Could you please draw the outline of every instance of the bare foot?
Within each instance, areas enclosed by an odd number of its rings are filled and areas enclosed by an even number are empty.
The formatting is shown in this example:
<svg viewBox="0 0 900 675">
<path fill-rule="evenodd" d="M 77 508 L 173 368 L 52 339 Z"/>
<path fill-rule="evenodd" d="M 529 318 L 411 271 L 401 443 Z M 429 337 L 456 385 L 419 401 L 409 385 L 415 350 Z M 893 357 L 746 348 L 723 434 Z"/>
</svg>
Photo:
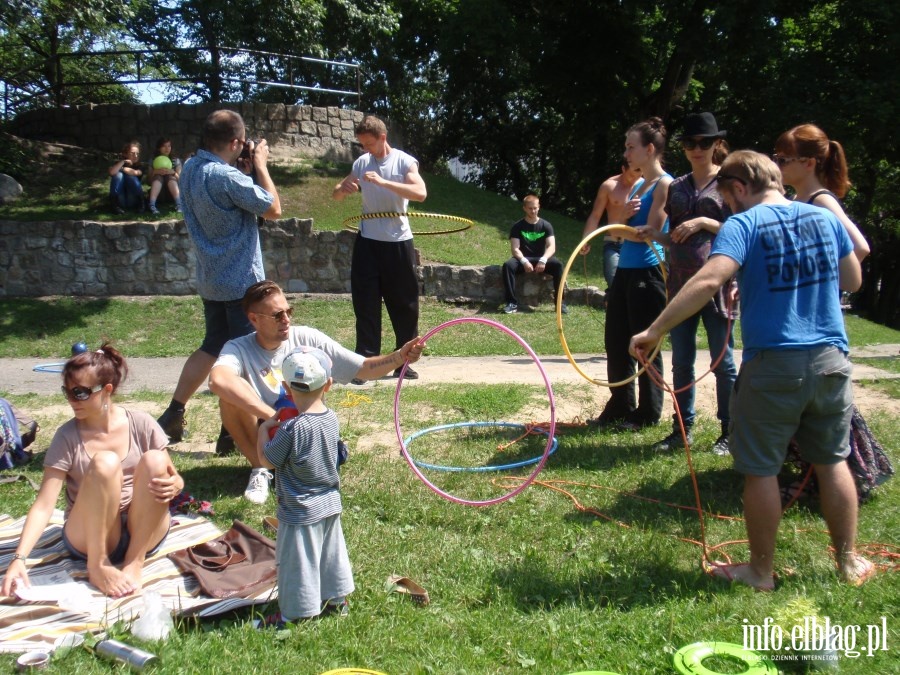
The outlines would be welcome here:
<svg viewBox="0 0 900 675">
<path fill-rule="evenodd" d="M 838 563 L 840 574 L 844 581 L 854 586 L 860 586 L 874 576 L 877 571 L 875 564 L 863 557 L 855 553 L 851 553 L 839 558 Z"/>
<path fill-rule="evenodd" d="M 107 562 L 101 564 L 95 568 L 89 568 L 89 581 L 103 593 L 108 596 L 115 598 L 122 597 L 131 594 L 138 588 L 133 583 L 131 579 L 120 570 L 111 564 Z"/>
<path fill-rule="evenodd" d="M 130 563 L 125 564 L 122 569 L 122 573 L 128 578 L 133 585 L 134 589 L 134 592 L 139 592 L 142 587 L 142 582 L 143 560 L 137 560 Z"/>
<path fill-rule="evenodd" d="M 745 584 L 760 592 L 770 592 L 774 590 L 774 575 L 761 575 L 755 572 L 748 563 L 739 564 L 717 563 L 712 563 L 705 567 L 706 571 L 714 577 L 732 582 L 737 582 Z"/>
</svg>

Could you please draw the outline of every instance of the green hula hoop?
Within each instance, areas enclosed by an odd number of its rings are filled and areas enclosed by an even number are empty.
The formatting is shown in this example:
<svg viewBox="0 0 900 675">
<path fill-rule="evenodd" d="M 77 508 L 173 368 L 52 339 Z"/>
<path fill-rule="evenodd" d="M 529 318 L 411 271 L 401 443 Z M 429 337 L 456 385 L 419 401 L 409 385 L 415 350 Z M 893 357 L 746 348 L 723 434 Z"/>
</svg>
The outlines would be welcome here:
<svg viewBox="0 0 900 675">
<path fill-rule="evenodd" d="M 422 231 L 418 232 L 413 229 L 412 234 L 421 236 L 447 234 L 459 232 L 469 229 L 474 225 L 474 221 L 467 218 L 445 214 L 422 212 L 410 212 L 406 213 L 392 212 L 372 212 L 348 217 L 342 222 L 342 226 L 346 229 L 354 231 L 358 231 L 357 223 L 365 219 L 384 218 L 406 217 L 411 218 L 425 218 L 443 220 L 461 224 L 463 226 L 450 229 L 432 231 Z"/>
<path fill-rule="evenodd" d="M 778 669 L 767 657 L 757 652 L 745 649 L 741 645 L 725 642 L 698 642 L 679 649 L 674 656 L 674 668 L 682 675 L 723 675 L 704 666 L 702 661 L 713 656 L 727 656 L 742 662 L 746 669 L 741 671 L 742 675 L 777 675 Z"/>
</svg>

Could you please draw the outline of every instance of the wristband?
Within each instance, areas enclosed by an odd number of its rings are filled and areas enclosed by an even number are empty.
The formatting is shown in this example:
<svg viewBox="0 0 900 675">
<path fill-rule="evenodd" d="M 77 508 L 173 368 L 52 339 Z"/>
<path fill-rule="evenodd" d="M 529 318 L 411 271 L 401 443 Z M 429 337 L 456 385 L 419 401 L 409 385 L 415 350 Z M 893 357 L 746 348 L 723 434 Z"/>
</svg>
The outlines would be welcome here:
<svg viewBox="0 0 900 675">
<path fill-rule="evenodd" d="M 27 562 L 27 556 L 19 554 L 20 553 L 14 553 L 12 557 L 12 558 L 11 562 L 17 560 L 22 560 L 23 562 Z"/>
<path fill-rule="evenodd" d="M 546 264 L 547 263 L 547 259 L 543 257 L 542 257 L 537 261 L 540 263 Z"/>
<path fill-rule="evenodd" d="M 521 264 L 524 265 L 529 263 L 528 259 L 525 257 L 524 257 L 520 259 Z"/>
</svg>

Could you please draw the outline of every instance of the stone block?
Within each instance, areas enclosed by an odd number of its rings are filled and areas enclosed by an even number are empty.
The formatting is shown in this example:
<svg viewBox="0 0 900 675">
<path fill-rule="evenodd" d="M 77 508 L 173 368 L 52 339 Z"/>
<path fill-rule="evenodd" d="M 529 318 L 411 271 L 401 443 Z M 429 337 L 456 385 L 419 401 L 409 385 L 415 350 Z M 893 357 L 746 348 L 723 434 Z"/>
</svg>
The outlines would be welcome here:
<svg viewBox="0 0 900 675">
<path fill-rule="evenodd" d="M 312 120 L 316 122 L 327 122 L 328 116 L 326 108 L 316 107 L 312 107 Z"/>
</svg>

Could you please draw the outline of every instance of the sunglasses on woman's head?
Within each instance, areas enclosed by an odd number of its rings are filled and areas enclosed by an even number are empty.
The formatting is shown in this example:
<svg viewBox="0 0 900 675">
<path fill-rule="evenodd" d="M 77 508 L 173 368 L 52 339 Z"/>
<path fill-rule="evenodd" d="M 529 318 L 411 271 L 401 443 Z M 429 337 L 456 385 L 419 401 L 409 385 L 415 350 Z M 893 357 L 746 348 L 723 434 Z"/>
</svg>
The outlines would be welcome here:
<svg viewBox="0 0 900 675">
<path fill-rule="evenodd" d="M 685 138 L 681 141 L 685 150 L 692 150 L 699 146 L 701 149 L 706 150 L 713 146 L 717 139 L 714 137 L 704 137 L 700 138 Z"/>
<path fill-rule="evenodd" d="M 61 390 L 64 396 L 69 400 L 84 401 L 88 399 L 95 393 L 103 389 L 104 385 L 98 384 L 91 387 L 75 386 L 70 389 L 63 385 L 61 386 Z"/>
</svg>

